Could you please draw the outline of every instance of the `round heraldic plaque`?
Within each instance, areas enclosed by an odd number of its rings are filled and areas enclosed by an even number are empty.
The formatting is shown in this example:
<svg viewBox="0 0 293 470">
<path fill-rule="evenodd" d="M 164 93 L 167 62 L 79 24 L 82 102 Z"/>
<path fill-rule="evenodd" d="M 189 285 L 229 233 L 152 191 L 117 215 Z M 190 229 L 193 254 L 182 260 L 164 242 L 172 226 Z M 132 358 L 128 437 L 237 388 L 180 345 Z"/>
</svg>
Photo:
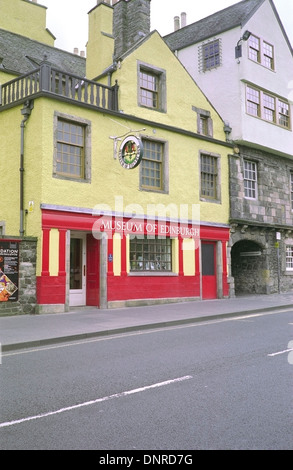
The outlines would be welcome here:
<svg viewBox="0 0 293 470">
<path fill-rule="evenodd" d="M 120 148 L 119 157 L 119 161 L 123 168 L 128 169 L 133 169 L 139 165 L 142 159 L 143 155 L 143 145 L 140 139 L 134 136 L 127 136 L 123 141 Z"/>
</svg>

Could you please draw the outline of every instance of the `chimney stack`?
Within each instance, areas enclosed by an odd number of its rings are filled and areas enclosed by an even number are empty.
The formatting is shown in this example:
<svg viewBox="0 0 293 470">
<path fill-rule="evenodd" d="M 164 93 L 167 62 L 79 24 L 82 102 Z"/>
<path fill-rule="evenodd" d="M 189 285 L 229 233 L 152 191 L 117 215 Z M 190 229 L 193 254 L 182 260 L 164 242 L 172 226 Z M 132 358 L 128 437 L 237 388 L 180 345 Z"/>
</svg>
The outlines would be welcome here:
<svg viewBox="0 0 293 470">
<path fill-rule="evenodd" d="M 187 13 L 183 12 L 181 14 L 181 28 L 185 27 L 187 23 L 186 20 L 187 15 L 185 14 Z"/>
<path fill-rule="evenodd" d="M 179 16 L 175 16 L 174 19 L 174 31 L 178 31 L 180 28 L 180 20 Z"/>
<path fill-rule="evenodd" d="M 115 59 L 119 58 L 124 53 L 150 32 L 150 6 L 151 0 L 113 0 L 114 10 L 114 20 L 113 27 L 115 42 L 115 48 L 114 55 Z"/>
</svg>

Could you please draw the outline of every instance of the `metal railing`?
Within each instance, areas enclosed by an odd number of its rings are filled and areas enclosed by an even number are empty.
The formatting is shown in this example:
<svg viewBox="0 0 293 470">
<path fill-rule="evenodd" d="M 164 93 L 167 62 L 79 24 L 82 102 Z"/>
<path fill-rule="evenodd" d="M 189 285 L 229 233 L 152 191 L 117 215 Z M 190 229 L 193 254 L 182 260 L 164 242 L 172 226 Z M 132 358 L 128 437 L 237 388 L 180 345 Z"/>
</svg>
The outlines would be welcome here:
<svg viewBox="0 0 293 470">
<path fill-rule="evenodd" d="M 118 111 L 118 83 L 111 87 L 71 74 L 61 71 L 50 66 L 47 62 L 43 62 L 39 68 L 6 83 L 0 86 L 0 107 L 17 103 L 41 94 L 48 94 L 56 97 L 60 97 L 83 104 L 88 104 L 100 108 L 114 111 Z"/>
</svg>

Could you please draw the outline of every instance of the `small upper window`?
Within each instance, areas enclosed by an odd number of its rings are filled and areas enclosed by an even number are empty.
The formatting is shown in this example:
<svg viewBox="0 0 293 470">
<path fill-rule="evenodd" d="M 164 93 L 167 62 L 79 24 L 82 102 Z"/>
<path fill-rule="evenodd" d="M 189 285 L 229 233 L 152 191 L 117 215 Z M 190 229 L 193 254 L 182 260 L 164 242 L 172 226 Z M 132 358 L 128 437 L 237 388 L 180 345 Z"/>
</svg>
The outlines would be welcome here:
<svg viewBox="0 0 293 470">
<path fill-rule="evenodd" d="M 148 107 L 158 109 L 158 78 L 156 75 L 142 71 L 140 73 L 140 101 L 141 105 L 144 105 Z"/>
<path fill-rule="evenodd" d="M 165 70 L 160 69 L 150 66 L 146 64 L 138 63 L 138 102 L 139 106 L 143 106 L 151 109 L 159 111 L 166 112 L 166 74 Z"/>
<path fill-rule="evenodd" d="M 217 67 L 220 65 L 220 45 L 219 40 L 215 40 L 202 46 L 203 58 L 203 67 L 204 71 Z"/>
<path fill-rule="evenodd" d="M 255 62 L 260 64 L 273 71 L 275 67 L 274 62 L 274 46 L 263 40 L 253 35 L 249 36 L 248 49 L 248 57 Z"/>
</svg>

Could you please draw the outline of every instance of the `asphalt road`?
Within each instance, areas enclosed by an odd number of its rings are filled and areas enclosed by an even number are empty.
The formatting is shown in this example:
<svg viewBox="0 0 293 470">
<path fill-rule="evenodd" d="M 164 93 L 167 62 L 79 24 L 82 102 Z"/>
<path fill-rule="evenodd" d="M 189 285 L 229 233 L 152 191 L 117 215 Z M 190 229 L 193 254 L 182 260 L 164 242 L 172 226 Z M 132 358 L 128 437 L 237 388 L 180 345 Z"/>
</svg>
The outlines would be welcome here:
<svg viewBox="0 0 293 470">
<path fill-rule="evenodd" d="M 153 450 L 174 452 L 204 449 L 293 449 L 293 366 L 288 348 L 293 339 L 293 310 L 276 313 L 266 313 L 231 319 L 222 319 L 158 330 L 137 332 L 3 354 L 0 370 L 0 450 L 55 450 L 60 449 L 148 451 Z"/>
</svg>

